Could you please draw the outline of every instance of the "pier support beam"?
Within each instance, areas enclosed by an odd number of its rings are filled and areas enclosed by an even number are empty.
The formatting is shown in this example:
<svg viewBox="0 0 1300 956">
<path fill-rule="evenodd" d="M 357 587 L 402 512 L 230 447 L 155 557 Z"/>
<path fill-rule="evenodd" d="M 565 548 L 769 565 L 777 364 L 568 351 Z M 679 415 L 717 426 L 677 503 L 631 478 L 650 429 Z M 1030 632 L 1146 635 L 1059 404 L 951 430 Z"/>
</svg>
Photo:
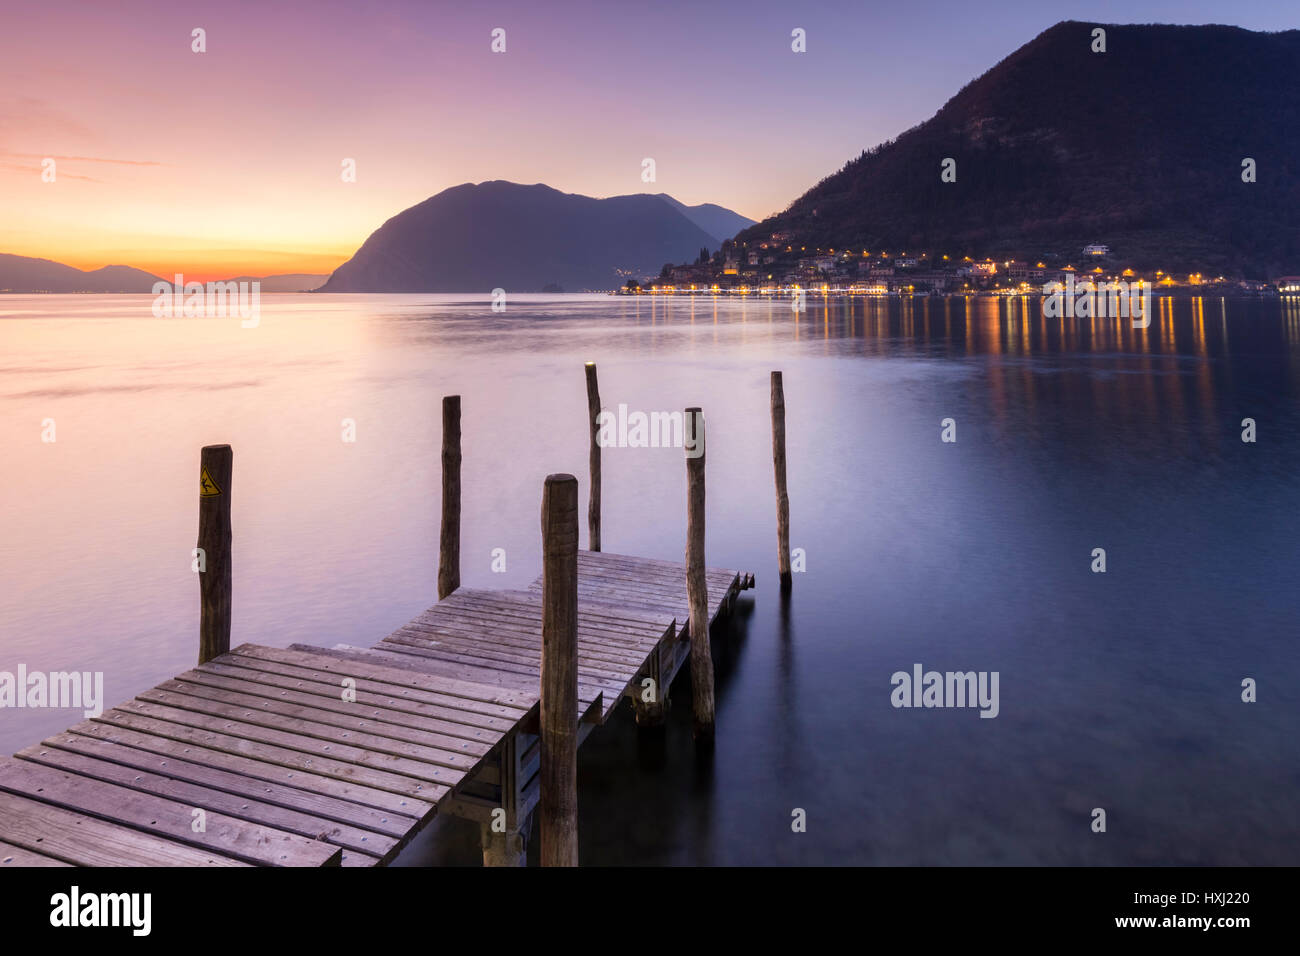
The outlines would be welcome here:
<svg viewBox="0 0 1300 956">
<path fill-rule="evenodd" d="M 686 408 L 685 416 L 688 518 L 687 522 L 686 571 L 689 611 L 690 663 L 692 679 L 694 733 L 698 745 L 709 747 L 713 745 L 715 712 L 713 667 L 710 644 L 708 600 L 705 555 L 705 471 L 706 449 L 704 415 L 699 407 Z"/>
<path fill-rule="evenodd" d="M 781 591 L 786 594 L 792 589 L 791 556 L 789 533 L 789 501 L 787 485 L 785 410 L 782 376 L 782 371 L 771 371 L 771 405 L 773 456 L 776 496 L 778 547 L 778 563 Z"/>
<path fill-rule="evenodd" d="M 438 599 L 442 600 L 457 589 L 460 583 L 461 449 L 460 395 L 444 396 L 442 406 L 442 507 L 438 580 Z"/>
<path fill-rule="evenodd" d="M 199 570 L 201 612 L 198 663 L 202 664 L 230 651 L 232 593 L 231 532 L 231 494 L 233 453 L 230 445 L 211 445 L 202 447 L 199 498 L 199 527 L 195 565 Z"/>
<path fill-rule="evenodd" d="M 495 832 L 491 823 L 480 823 L 483 857 L 483 866 L 488 867 L 526 867 L 526 841 L 524 832 L 520 830 L 507 830 L 503 832 Z"/>
<path fill-rule="evenodd" d="M 589 465 L 590 475 L 590 483 L 588 517 L 589 533 L 589 550 L 595 552 L 601 551 L 601 451 L 598 440 L 599 432 L 599 416 L 601 410 L 596 367 L 594 362 L 587 362 L 585 366 L 590 433 Z"/>
<path fill-rule="evenodd" d="M 638 695 L 633 701 L 634 717 L 638 727 L 650 728 L 663 726 L 666 720 L 667 702 L 662 696 L 652 702 L 643 701 Z"/>
<path fill-rule="evenodd" d="M 572 475 L 552 474 L 546 478 L 541 511 L 541 526 L 543 542 L 542 619 L 542 654 L 540 678 L 540 783 L 539 828 L 541 865 L 546 866 L 576 866 L 578 862 L 576 769 L 578 736 L 577 616 L 578 482 Z"/>
<path fill-rule="evenodd" d="M 635 719 L 639 728 L 660 727 L 665 723 L 668 702 L 667 695 L 668 690 L 661 658 L 664 652 L 663 648 L 657 648 L 652 654 L 647 667 L 642 676 L 633 687 L 633 706 Z M 653 681 L 653 700 L 646 700 L 649 690 L 642 683 L 647 678 Z M 673 653 L 671 646 L 667 652 Z"/>
</svg>

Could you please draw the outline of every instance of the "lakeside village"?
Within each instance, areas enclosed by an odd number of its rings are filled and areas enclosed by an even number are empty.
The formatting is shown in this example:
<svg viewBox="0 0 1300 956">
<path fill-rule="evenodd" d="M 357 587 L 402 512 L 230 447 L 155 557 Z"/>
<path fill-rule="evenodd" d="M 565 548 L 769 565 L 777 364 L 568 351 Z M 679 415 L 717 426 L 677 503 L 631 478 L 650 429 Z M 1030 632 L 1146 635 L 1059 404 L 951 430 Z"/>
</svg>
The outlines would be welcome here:
<svg viewBox="0 0 1300 956">
<path fill-rule="evenodd" d="M 1107 244 L 1090 244 L 1079 250 L 1076 260 L 1059 266 L 1040 261 L 955 258 L 851 249 L 812 249 L 788 245 L 789 235 L 774 232 L 769 241 L 758 243 L 757 248 L 739 247 L 729 239 L 712 255 L 702 248 L 700 258 L 688 265 L 666 264 L 656 280 L 628 279 L 619 294 L 702 294 L 779 295 L 800 293 L 850 295 L 1036 295 L 1054 282 L 1072 288 L 1090 282 L 1145 287 L 1161 294 L 1273 295 L 1300 294 L 1300 276 L 1281 276 L 1267 282 L 1198 274 L 1178 275 L 1160 270 L 1148 272 L 1121 267 Z"/>
</svg>

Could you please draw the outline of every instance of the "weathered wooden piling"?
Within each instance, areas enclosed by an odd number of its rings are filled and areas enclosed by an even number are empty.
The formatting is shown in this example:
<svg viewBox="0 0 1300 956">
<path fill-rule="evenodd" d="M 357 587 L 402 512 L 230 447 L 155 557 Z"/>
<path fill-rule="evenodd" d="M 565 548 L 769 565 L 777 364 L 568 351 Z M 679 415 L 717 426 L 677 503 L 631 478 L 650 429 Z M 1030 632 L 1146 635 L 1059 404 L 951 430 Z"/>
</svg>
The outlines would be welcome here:
<svg viewBox="0 0 1300 956">
<path fill-rule="evenodd" d="M 573 475 L 551 474 L 545 480 L 541 514 L 543 545 L 542 614 L 542 656 L 540 670 L 540 797 L 538 812 L 541 865 L 546 866 L 576 866 L 578 861 L 577 824 L 577 782 L 576 778 L 578 686 L 577 671 L 577 558 L 579 533 L 577 480 Z"/>
<path fill-rule="evenodd" d="M 686 571 L 689 612 L 690 660 L 693 690 L 693 713 L 695 737 L 698 743 L 711 746 L 714 738 L 714 680 L 709 633 L 709 619 L 705 556 L 705 421 L 700 407 L 686 408 L 685 419 L 688 512 L 686 554 Z"/>
<path fill-rule="evenodd" d="M 633 700 L 633 711 L 636 724 L 642 728 L 662 727 L 666 721 L 667 711 L 667 690 L 658 676 L 650 678 L 654 681 L 652 699 L 645 699 L 647 689 L 642 686 L 637 686 Z"/>
<path fill-rule="evenodd" d="M 460 395 L 444 396 L 442 406 L 442 507 L 438 580 L 438 599 L 442 600 L 457 589 L 460 582 L 461 461 Z"/>
<path fill-rule="evenodd" d="M 781 371 L 771 371 L 771 399 L 772 441 L 776 496 L 778 547 L 778 563 L 781 592 L 788 592 L 792 589 L 791 556 L 789 533 L 789 502 L 787 484 L 785 429 L 785 406 Z"/>
<path fill-rule="evenodd" d="M 231 529 L 231 496 L 233 453 L 230 445 L 211 445 L 202 447 L 199 489 L 199 525 L 197 547 L 202 553 L 198 557 L 201 611 L 198 663 L 202 664 L 228 651 L 230 647 L 232 594 Z"/>
<path fill-rule="evenodd" d="M 601 408 L 595 362 L 587 362 L 585 366 L 590 434 L 589 465 L 590 475 L 590 483 L 588 517 L 589 535 L 589 550 L 597 552 L 601 551 L 601 451 L 598 440 L 599 430 L 599 419 Z"/>
<path fill-rule="evenodd" d="M 499 832 L 493 829 L 493 823 L 480 823 L 483 863 L 484 867 L 526 867 L 526 848 L 524 838 L 518 830 Z"/>
</svg>

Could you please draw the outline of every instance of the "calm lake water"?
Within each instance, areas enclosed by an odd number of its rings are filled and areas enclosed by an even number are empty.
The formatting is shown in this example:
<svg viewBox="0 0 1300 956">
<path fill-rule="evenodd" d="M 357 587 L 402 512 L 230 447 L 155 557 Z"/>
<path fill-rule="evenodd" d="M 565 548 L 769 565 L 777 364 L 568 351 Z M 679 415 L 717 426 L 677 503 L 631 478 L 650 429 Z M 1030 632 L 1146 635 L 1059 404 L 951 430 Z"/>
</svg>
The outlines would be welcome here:
<svg viewBox="0 0 1300 956">
<path fill-rule="evenodd" d="M 194 665 L 199 591 L 190 564 L 197 524 L 195 481 L 201 444 L 234 445 L 234 642 L 371 645 L 435 601 L 441 395 L 463 395 L 463 585 L 524 588 L 540 571 L 539 501 L 549 472 L 586 470 L 584 361 L 597 360 L 605 405 L 652 411 L 702 405 L 708 420 L 708 563 L 755 572 L 759 584 L 715 637 L 718 748 L 711 762 L 697 761 L 690 738 L 690 676 L 682 674 L 664 735 L 638 734 L 627 705 L 580 750 L 581 860 L 593 864 L 1300 864 L 1300 645 L 1300 301 L 1163 300 L 1149 329 L 1131 330 L 1126 320 L 1043 320 L 1036 300 L 817 301 L 796 321 L 785 302 L 514 296 L 503 315 L 466 296 L 264 296 L 258 329 L 231 320 L 153 319 L 148 296 L 0 296 L 0 670 L 103 670 L 107 707 Z M 685 528 L 685 470 L 680 449 L 607 449 L 604 458 L 604 549 L 681 560 Z M 890 675 L 919 663 L 928 669 L 1000 672 L 1000 716 L 981 720 L 973 709 L 894 709 Z M 808 556 L 786 607 L 777 588 L 767 375 L 785 370 L 792 542 Z M 478 863 L 477 827 L 451 819 L 432 826 L 398 861 Z M 7 754 L 81 720 L 73 710 L 0 710 L 0 749 Z M 1090 832 L 1094 807 L 1107 810 L 1107 833 Z M 939 441 L 943 418 L 956 420 L 957 443 Z M 1245 677 L 1258 681 L 1258 703 L 1241 702 Z M 1106 549 L 1107 573 L 1091 573 L 1093 548 Z M 492 549 L 506 549 L 507 572 L 491 572 Z M 1258 442 L 1240 440 L 1245 417 L 1257 421 Z M 793 809 L 806 810 L 807 832 L 791 832 Z M 356 442 L 342 441 L 342 419 L 355 420 Z M 43 420 L 54 419 L 57 441 L 42 442 Z"/>
</svg>

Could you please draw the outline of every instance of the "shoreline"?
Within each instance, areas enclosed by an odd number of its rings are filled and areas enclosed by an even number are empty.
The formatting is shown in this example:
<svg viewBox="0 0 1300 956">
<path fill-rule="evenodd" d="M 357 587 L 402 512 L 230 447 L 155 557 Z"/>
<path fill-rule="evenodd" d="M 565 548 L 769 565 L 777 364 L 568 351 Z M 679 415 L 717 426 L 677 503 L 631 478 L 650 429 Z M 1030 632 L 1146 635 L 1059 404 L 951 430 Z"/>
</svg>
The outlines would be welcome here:
<svg viewBox="0 0 1300 956">
<path fill-rule="evenodd" d="M 788 298 L 802 292 L 807 296 L 816 297 L 896 299 L 931 298 L 959 299 L 978 298 L 1045 298 L 1051 295 L 1040 290 L 971 290 L 956 292 L 941 291 L 917 292 L 865 290 L 848 288 L 806 289 L 798 287 L 785 287 L 776 289 L 656 289 L 633 292 L 618 290 L 608 293 L 612 296 L 686 297 L 715 297 L 720 296 L 766 298 Z M 1276 290 L 1250 290 L 1228 287 L 1205 289 L 1183 286 L 1171 286 L 1152 290 L 1153 297 L 1182 298 L 1217 297 L 1272 299 L 1300 297 L 1295 293 L 1282 293 Z"/>
</svg>

